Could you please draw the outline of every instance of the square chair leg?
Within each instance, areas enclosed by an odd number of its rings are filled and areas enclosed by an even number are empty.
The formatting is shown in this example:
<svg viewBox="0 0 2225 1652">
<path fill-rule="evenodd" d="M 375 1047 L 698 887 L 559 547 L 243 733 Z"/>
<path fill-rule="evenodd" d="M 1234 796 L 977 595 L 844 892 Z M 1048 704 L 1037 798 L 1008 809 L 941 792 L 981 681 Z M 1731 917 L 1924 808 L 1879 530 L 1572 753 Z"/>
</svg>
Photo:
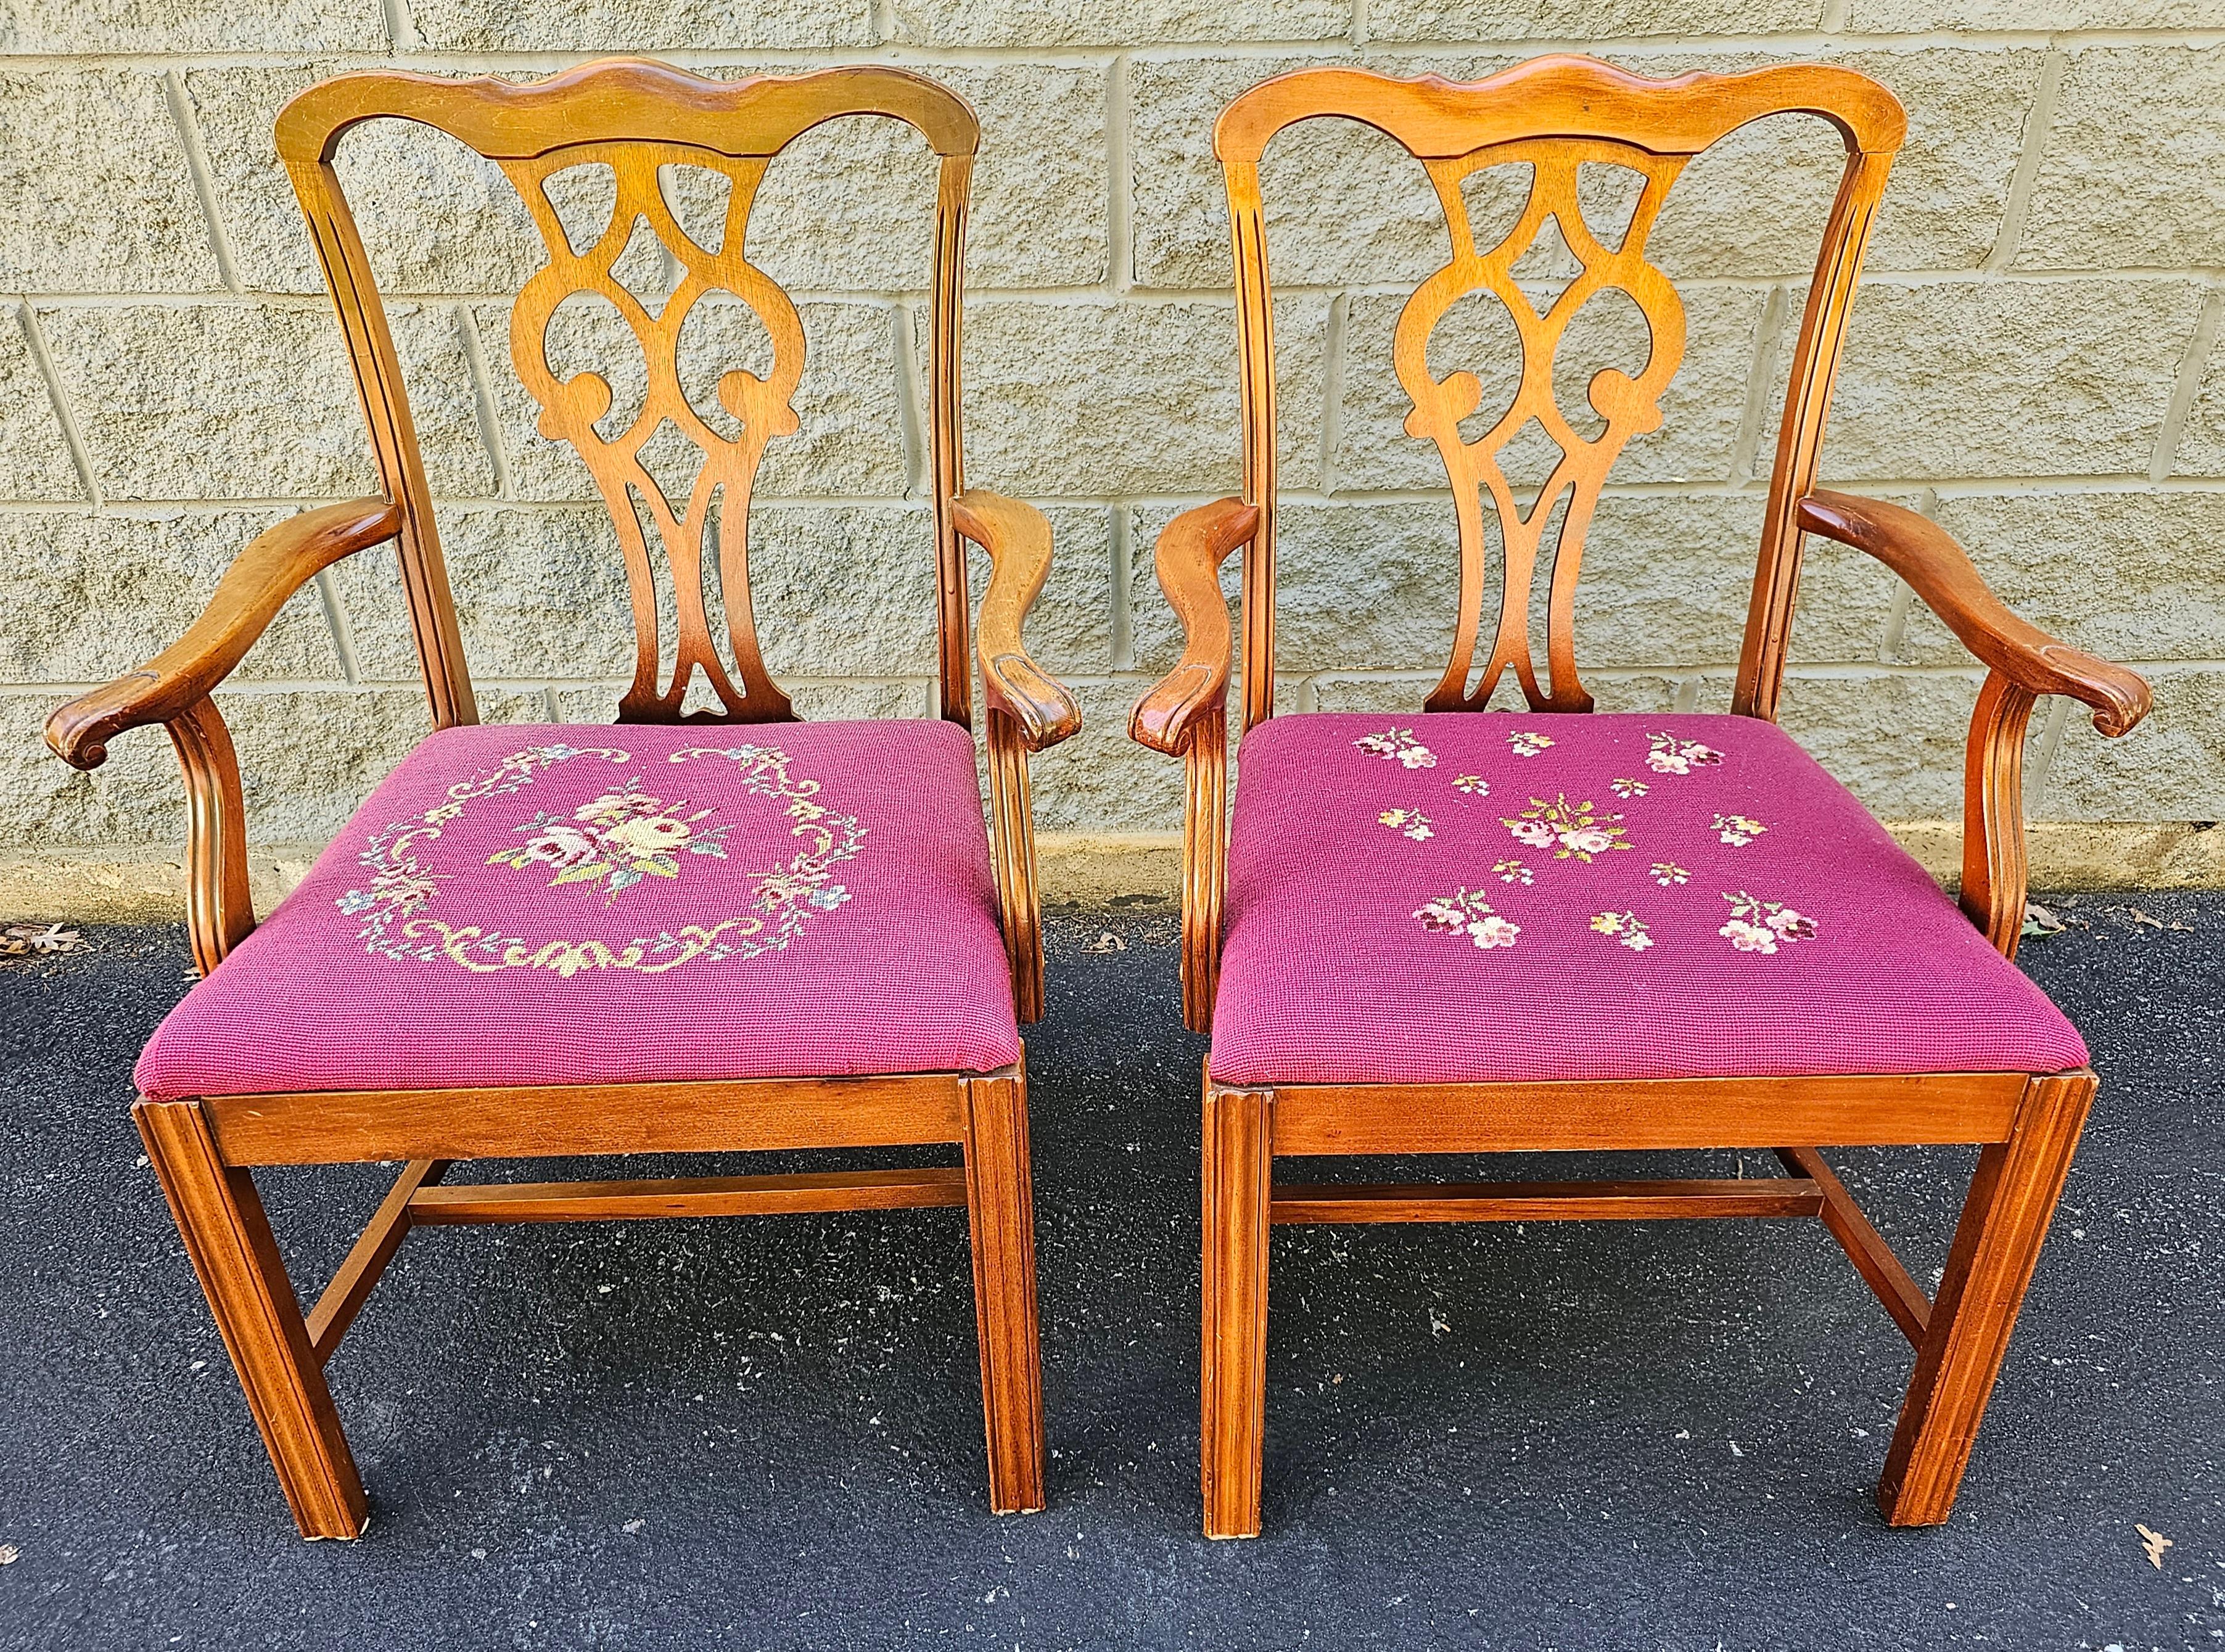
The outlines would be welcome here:
<svg viewBox="0 0 2225 1652">
<path fill-rule="evenodd" d="M 299 1529 L 305 1538 L 355 1538 L 369 1519 L 364 1492 L 252 1179 L 245 1169 L 225 1165 L 199 1103 L 139 1101 L 133 1110 L 137 1124 Z"/>
<path fill-rule="evenodd" d="M 1957 1229 L 1879 1488 L 1878 1504 L 1893 1526 L 1938 1525 L 1947 1521 L 2098 1082 L 2090 1073 L 2034 1079 L 2023 1095 L 2009 1139 L 1984 1148 Z"/>
<path fill-rule="evenodd" d="M 1029 1137 L 1024 1075 L 1001 1074 L 967 1079 L 964 1153 L 992 1508 L 997 1513 L 1034 1512 L 1045 1506 L 1043 1415 Z"/>
<path fill-rule="evenodd" d="M 1272 1092 L 1216 1089 L 1208 1079 L 1204 1101 L 1202 1145 L 1202 1328 L 1201 1413 L 1201 1475 L 1205 1535 L 1211 1538 L 1246 1537 L 1259 1534 L 1263 1450 L 1272 1123 Z"/>
</svg>

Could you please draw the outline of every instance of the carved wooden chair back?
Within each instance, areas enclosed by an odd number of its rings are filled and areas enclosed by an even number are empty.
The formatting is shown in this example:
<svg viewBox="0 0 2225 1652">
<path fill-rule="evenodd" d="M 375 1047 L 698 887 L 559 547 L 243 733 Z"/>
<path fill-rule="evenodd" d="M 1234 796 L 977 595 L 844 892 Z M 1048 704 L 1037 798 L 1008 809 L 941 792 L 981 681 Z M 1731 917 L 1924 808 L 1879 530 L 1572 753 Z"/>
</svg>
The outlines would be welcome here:
<svg viewBox="0 0 2225 1652">
<path fill-rule="evenodd" d="M 635 622 L 637 657 L 618 720 L 758 722 L 795 717 L 759 655 L 747 564 L 750 492 L 768 443 L 799 428 L 793 398 L 804 372 L 804 328 L 791 297 L 749 256 L 745 231 L 770 160 L 799 135 L 833 117 L 871 114 L 905 121 L 922 133 L 940 163 L 934 245 L 929 435 L 938 581 L 940 712 L 961 725 L 970 719 L 970 677 L 966 563 L 950 503 L 961 488 L 958 371 L 960 262 L 978 121 L 963 98 L 921 75 L 877 65 L 720 83 L 648 60 L 601 61 L 533 85 L 379 72 L 340 76 L 300 95 L 282 113 L 276 134 L 336 302 L 385 491 L 401 506 L 400 556 L 414 633 L 438 725 L 475 719 L 425 478 L 393 339 L 333 159 L 342 136 L 364 121 L 393 117 L 432 126 L 496 163 L 517 189 L 544 244 L 548 260 L 516 295 L 510 334 L 513 366 L 539 408 L 541 434 L 572 446 L 594 478 L 623 548 Z M 646 392 L 634 417 L 613 429 L 612 380 L 593 370 L 561 377 L 550 363 L 549 326 L 560 307 L 582 294 L 605 299 L 631 329 L 646 369 Z M 719 294 L 749 307 L 771 343 L 769 371 L 732 366 L 713 379 L 713 407 L 685 382 L 682 336 L 703 301 Z M 549 187 L 563 173 L 605 166 L 616 192 L 608 225 L 580 245 Z M 664 180 L 675 168 L 700 168 L 724 180 L 725 208 L 715 240 L 682 226 Z M 617 270 L 643 225 L 680 273 L 669 298 L 652 310 Z M 644 458 L 667 427 L 702 457 L 686 498 L 670 497 Z M 703 576 L 712 539 L 732 670 L 715 644 Z M 656 562 L 662 558 L 677 636 L 663 647 Z M 682 711 L 698 673 L 718 699 L 718 710 Z"/>
<path fill-rule="evenodd" d="M 1797 339 L 1734 709 L 1770 718 L 1777 705 L 1800 544 L 1795 511 L 1811 485 L 1851 297 L 1870 226 L 1906 122 L 1886 87 L 1848 69 L 1803 64 L 1646 81 L 1588 58 L 1543 59 L 1476 85 L 1391 79 L 1347 67 L 1303 70 L 1263 83 L 1229 104 L 1214 128 L 1232 218 L 1241 344 L 1245 502 L 1260 511 L 1242 572 L 1244 727 L 1271 715 L 1274 650 L 1276 450 L 1272 307 L 1258 162 L 1270 140 L 1290 123 L 1341 115 L 1384 131 L 1424 166 L 1445 217 L 1450 257 L 1410 295 L 1395 328 L 1394 371 L 1414 405 L 1405 429 L 1437 445 L 1455 497 L 1461 573 L 1454 645 L 1443 675 L 1425 702 L 1426 711 L 1482 710 L 1509 666 L 1532 710 L 1587 711 L 1593 703 L 1576 676 L 1573 630 L 1577 573 L 1595 502 L 1626 442 L 1661 425 L 1660 400 L 1683 357 L 1686 319 L 1675 286 L 1647 257 L 1647 242 L 1672 185 L 1693 157 L 1735 129 L 1769 115 L 1799 111 L 1822 117 L 1843 136 L 1848 155 Z M 1519 386 L 1503 415 L 1472 440 L 1461 427 L 1479 411 L 1480 383 L 1464 370 L 1436 377 L 1426 362 L 1431 334 L 1458 302 L 1479 291 L 1496 296 L 1515 323 L 1521 351 Z M 1627 294 L 1651 332 L 1651 354 L 1637 373 L 1602 369 L 1587 388 L 1600 427 L 1588 436 L 1574 427 L 1556 394 L 1556 356 L 1574 320 L 1593 297 L 1612 289 Z M 1525 165 L 1532 169 L 1527 202 L 1496 244 L 1480 246 L 1462 187 L 1486 168 Z M 1582 168 L 1597 163 L 1631 169 L 1642 180 L 1626 231 L 1613 247 L 1588 226 L 1577 197 Z M 1582 269 L 1541 314 L 1515 278 L 1516 265 L 1554 222 Z M 1501 464 L 1505 451 L 1534 421 L 1561 451 L 1547 480 L 1526 505 Z M 1495 633 L 1478 667 L 1487 558 L 1487 494 L 1496 516 L 1502 574 Z M 1541 555 L 1550 567 L 1544 680 L 1537 673 L 1531 637 L 1532 585 Z M 1563 499 L 1556 543 L 1541 543 Z"/>
</svg>

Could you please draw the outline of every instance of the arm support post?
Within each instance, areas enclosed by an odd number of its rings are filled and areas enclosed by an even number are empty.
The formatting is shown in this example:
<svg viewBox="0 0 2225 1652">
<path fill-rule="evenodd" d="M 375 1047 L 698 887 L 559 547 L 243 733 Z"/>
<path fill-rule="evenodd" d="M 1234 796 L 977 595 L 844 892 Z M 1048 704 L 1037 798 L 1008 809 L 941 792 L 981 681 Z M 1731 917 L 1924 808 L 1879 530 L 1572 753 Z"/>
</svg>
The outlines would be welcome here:
<svg viewBox="0 0 2225 1652">
<path fill-rule="evenodd" d="M 1018 1016 L 1025 1023 L 1039 1020 L 1043 1012 L 1043 961 L 1040 913 L 1027 758 L 1072 736 L 1080 727 L 1080 712 L 1070 693 L 1030 659 L 1021 636 L 1024 620 L 1048 577 L 1052 539 L 1047 520 L 1031 506 L 982 490 L 967 490 L 950 500 L 951 517 L 958 533 L 986 550 L 993 565 L 974 631 L 986 711 L 993 861 Z"/>
<path fill-rule="evenodd" d="M 2146 715 L 2152 703 L 2149 686 L 2138 674 L 2061 642 L 2012 613 L 1987 587 L 1962 547 L 1938 525 L 1901 506 L 1818 490 L 1801 500 L 1798 526 L 1863 551 L 1893 569 L 1989 670 L 1975 709 L 1967 750 L 1961 905 L 1998 950 L 2013 958 L 2023 922 L 2027 877 L 2022 792 L 2023 750 L 2030 718 L 2039 695 L 2064 694 L 2090 707 L 2095 730 L 2110 737 L 2126 734 Z"/>
<path fill-rule="evenodd" d="M 1185 1025 L 1194 1031 L 1209 1032 L 1219 967 L 1221 910 L 1227 885 L 1227 692 L 1232 668 L 1233 635 L 1219 572 L 1229 554 L 1252 540 L 1261 521 L 1258 507 L 1230 497 L 1185 512 L 1169 525 L 1159 538 L 1155 559 L 1161 588 L 1183 624 L 1187 643 L 1182 661 L 1137 705 L 1131 719 L 1131 737 L 1144 745 L 1185 759 L 1182 982 Z"/>
<path fill-rule="evenodd" d="M 367 498 L 306 512 L 268 530 L 250 543 L 221 579 L 206 609 L 177 642 L 144 667 L 63 705 L 47 721 L 46 742 L 62 760 L 88 772 L 105 763 L 108 742 L 117 733 L 158 722 L 165 725 L 181 763 L 188 795 L 188 926 L 197 965 L 206 975 L 254 927 L 248 883 L 244 805 L 235 748 L 211 694 L 237 666 L 290 598 L 315 574 L 351 553 L 393 539 L 402 522 L 398 509 L 383 499 Z"/>
</svg>

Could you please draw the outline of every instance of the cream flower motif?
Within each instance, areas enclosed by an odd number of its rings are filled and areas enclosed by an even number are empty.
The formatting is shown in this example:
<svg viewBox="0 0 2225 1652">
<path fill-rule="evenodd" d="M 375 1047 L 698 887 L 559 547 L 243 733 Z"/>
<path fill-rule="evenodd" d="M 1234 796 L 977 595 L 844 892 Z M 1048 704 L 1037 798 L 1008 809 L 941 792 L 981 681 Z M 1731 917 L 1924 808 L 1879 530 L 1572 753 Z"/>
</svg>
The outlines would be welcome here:
<svg viewBox="0 0 2225 1652">
<path fill-rule="evenodd" d="M 1512 835 L 1517 840 L 1532 847 L 1545 848 L 1551 847 L 1556 839 L 1552 829 L 1541 820 L 1515 820 L 1508 823 Z"/>
<path fill-rule="evenodd" d="M 627 790 L 606 793 L 574 810 L 573 819 L 579 822 L 595 823 L 619 820 L 643 810 L 653 810 L 662 806 L 660 800 L 638 791 Z"/>
<path fill-rule="evenodd" d="M 1733 846 L 1745 846 L 1766 832 L 1767 828 L 1761 823 L 1745 815 L 1717 813 L 1714 816 L 1711 828 L 1718 832 L 1721 843 Z"/>
<path fill-rule="evenodd" d="M 1361 737 L 1352 743 L 1359 750 L 1388 760 L 1395 760 L 1409 770 L 1435 767 L 1436 761 L 1435 755 L 1415 737 L 1412 730 L 1393 728 L 1383 733 Z"/>
<path fill-rule="evenodd" d="M 1606 830 L 1595 826 L 1589 826 L 1563 831 L 1557 834 L 1558 841 L 1572 852 L 1585 857 L 1606 852 L 1613 846 L 1613 840 Z"/>
<path fill-rule="evenodd" d="M 1640 780 L 1633 778 L 1616 778 L 1610 782 L 1610 788 L 1618 797 L 1626 800 L 1643 797 L 1647 794 L 1649 788 L 1646 783 Z"/>
<path fill-rule="evenodd" d="M 1699 742 L 1681 741 L 1672 734 L 1659 732 L 1649 736 L 1650 750 L 1646 759 L 1649 768 L 1658 773 L 1683 775 L 1689 774 L 1693 768 L 1721 763 L 1723 754 Z"/>
<path fill-rule="evenodd" d="M 1474 946 L 1482 949 L 1512 946 L 1520 932 L 1518 926 L 1500 916 L 1492 915 L 1469 926 L 1468 932 Z"/>
<path fill-rule="evenodd" d="M 1766 921 L 1769 928 L 1782 940 L 1790 941 L 1813 939 L 1818 932 L 1815 921 L 1790 908 L 1779 907 L 1772 912 Z"/>
<path fill-rule="evenodd" d="M 1377 817 L 1379 824 L 1398 832 L 1402 835 L 1416 842 L 1424 841 L 1434 835 L 1432 824 L 1422 810 L 1409 808 L 1394 808 L 1383 811 Z"/>
<path fill-rule="evenodd" d="M 1411 915 L 1430 933 L 1448 935 L 1466 935 L 1475 947 L 1486 950 L 1514 946 L 1521 927 L 1499 915 L 1482 896 L 1462 887 L 1452 896 L 1430 899 Z"/>
<path fill-rule="evenodd" d="M 1590 921 L 1589 927 L 1596 933 L 1614 938 L 1619 945 L 1634 952 L 1643 952 L 1655 945 L 1646 923 L 1628 911 L 1610 912 L 1595 915 Z"/>
<path fill-rule="evenodd" d="M 1456 776 L 1451 783 L 1455 790 L 1467 794 L 1477 796 L 1487 796 L 1489 793 L 1489 784 L 1479 775 L 1467 774 Z"/>
<path fill-rule="evenodd" d="M 1492 870 L 1504 883 L 1528 886 L 1533 884 L 1533 874 L 1519 859 L 1507 858 L 1495 862 Z"/>
<path fill-rule="evenodd" d="M 1819 927 L 1813 920 L 1779 902 L 1764 902 L 1742 890 L 1735 894 L 1725 892 L 1722 897 L 1731 904 L 1731 918 L 1718 931 L 1736 950 L 1774 956 L 1779 946 L 1816 939 Z"/>
<path fill-rule="evenodd" d="M 1673 863 L 1653 863 L 1648 873 L 1654 882 L 1664 888 L 1689 883 L 1689 874 L 1687 870 Z"/>
<path fill-rule="evenodd" d="M 1456 934 L 1464 931 L 1468 921 L 1467 914 L 1461 906 L 1450 900 L 1436 900 L 1427 902 L 1411 915 L 1434 933 Z"/>
<path fill-rule="evenodd" d="M 598 854 L 595 841 L 586 833 L 568 825 L 553 825 L 529 841 L 522 855 L 524 860 L 541 864 L 546 864 L 560 870 L 595 859 Z"/>
<path fill-rule="evenodd" d="M 1734 950 L 1772 955 L 1778 952 L 1778 938 L 1766 927 L 1734 918 L 1720 928 L 1718 934 L 1729 940 Z"/>
<path fill-rule="evenodd" d="M 678 846 L 692 835 L 692 826 L 687 822 L 665 814 L 628 820 L 612 827 L 604 833 L 605 841 L 641 854 L 653 854 Z"/>
<path fill-rule="evenodd" d="M 1534 756 L 1555 745 L 1552 738 L 1544 733 L 1532 731 L 1524 731 L 1509 736 L 1510 749 L 1514 756 L 1526 758 Z"/>
</svg>

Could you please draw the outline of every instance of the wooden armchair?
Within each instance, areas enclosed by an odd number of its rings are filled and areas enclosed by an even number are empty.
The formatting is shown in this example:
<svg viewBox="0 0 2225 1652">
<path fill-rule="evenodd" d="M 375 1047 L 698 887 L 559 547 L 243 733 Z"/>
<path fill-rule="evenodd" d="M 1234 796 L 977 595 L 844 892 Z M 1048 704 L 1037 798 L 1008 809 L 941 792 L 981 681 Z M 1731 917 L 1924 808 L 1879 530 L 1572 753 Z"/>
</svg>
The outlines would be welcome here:
<svg viewBox="0 0 2225 1652">
<path fill-rule="evenodd" d="M 1020 629 L 1051 555 L 1047 523 L 1030 507 L 962 485 L 958 374 L 961 244 L 979 124 L 962 99 L 924 77 L 879 66 L 720 83 L 649 61 L 607 61 L 530 86 L 382 73 L 350 74 L 304 92 L 281 113 L 276 135 L 333 289 L 386 496 L 306 512 L 250 544 L 184 638 L 147 666 L 58 710 L 48 739 L 67 762 L 94 769 L 117 731 L 160 722 L 176 744 L 189 791 L 190 934 L 203 978 L 157 1032 L 138 1065 L 137 1122 L 302 1535 L 352 1538 L 366 1525 L 366 1500 L 322 1370 L 402 1239 L 415 1225 L 964 1206 L 969 1214 L 992 1509 L 1026 1511 L 1044 1501 L 1023 1021 L 1040 1016 L 1042 961 L 1025 756 L 1075 732 L 1076 706 L 1026 655 Z M 746 567 L 750 488 L 768 441 L 794 430 L 805 341 L 796 306 L 744 253 L 744 230 L 770 158 L 819 122 L 859 113 L 909 122 L 939 155 L 929 439 L 938 595 L 940 719 L 801 724 L 757 646 Z M 425 123 L 497 161 L 524 198 L 548 256 L 514 304 L 511 356 L 549 437 L 571 443 L 595 477 L 624 548 L 638 658 L 615 726 L 479 726 L 395 347 L 333 159 L 348 130 L 383 116 Z M 380 786 L 299 888 L 258 929 L 248 902 L 240 776 L 214 691 L 293 592 L 341 557 L 395 541 L 435 731 Z M 963 1163 L 951 1168 L 586 1183 L 441 1185 L 455 1159 L 890 1145 L 957 1143 Z M 283 1269 L 250 1172 L 253 1166 L 404 1160 L 404 1172 L 306 1320 Z M 581 293 L 608 300 L 639 344 L 647 391 L 631 423 L 611 428 L 612 381 L 551 370 L 545 332 L 557 305 Z M 682 383 L 681 329 L 710 293 L 746 303 L 772 341 L 770 372 L 717 371 L 714 407 Z M 715 246 L 689 237 L 663 193 L 659 168 L 685 165 L 723 179 L 728 203 Z M 547 186 L 568 168 L 600 167 L 615 180 L 610 220 L 575 246 Z M 680 267 L 678 288 L 652 311 L 613 269 L 643 222 Z M 669 499 L 643 462 L 643 446 L 667 425 L 702 456 L 690 497 Z M 994 848 L 984 831 L 968 707 L 977 656 L 986 703 Z M 986 548 L 994 570 L 970 644 L 965 540 Z M 727 655 L 713 641 L 702 565 L 713 532 Z M 675 630 L 661 674 L 659 559 Z M 717 709 L 682 709 L 699 675 Z"/>
<path fill-rule="evenodd" d="M 2150 706 L 2139 677 L 2051 640 L 2005 611 L 1944 532 L 1901 508 L 1814 489 L 1824 418 L 1857 271 L 1905 117 L 1886 89 L 1845 68 L 1793 66 L 1651 82 L 1584 58 L 1550 57 L 1469 85 L 1318 68 L 1267 80 L 1230 104 L 1214 129 L 1234 232 L 1243 396 L 1244 493 L 1178 517 L 1157 544 L 1159 581 L 1188 630 L 1183 660 L 1135 709 L 1132 734 L 1187 763 L 1182 972 L 1187 1024 L 1214 1037 L 1204 1087 L 1201 1487 L 1209 1536 L 1259 1531 L 1269 1235 L 1272 1224 L 1818 1215 L 1918 1351 L 1878 1497 L 1894 1525 L 1945 1521 L 2096 1082 L 2077 1033 L 2013 965 L 2026 892 L 2019 766 L 2037 696 L 2074 696 L 2108 736 L 2129 731 Z M 1316 115 L 1365 121 L 1423 161 L 1448 221 L 1450 260 L 1408 300 L 1393 344 L 1411 434 L 1436 443 L 1454 491 L 1461 573 L 1451 661 L 1417 716 L 1273 715 L 1277 498 L 1271 313 L 1258 161 L 1276 132 Z M 1665 194 L 1692 156 L 1750 120 L 1786 111 L 1821 116 L 1843 136 L 1848 156 L 1798 334 L 1731 713 L 1591 716 L 1571 631 L 1578 566 L 1594 502 L 1626 441 L 1655 427 L 1685 339 L 1681 301 L 1645 250 Z M 1841 540 L 1892 567 L 1988 668 L 1969 733 L 1962 912 L 1775 723 L 1804 534 Z M 1277 1183 L 1277 1156 L 1746 1147 L 1774 1148 L 1792 1174 L 1764 1180 L 1405 1186 Z M 1928 1301 L 1811 1144 L 1984 1143 L 1937 1297 Z M 1596 434 L 1575 430 L 1554 397 L 1555 351 L 1586 300 L 1609 288 L 1629 295 L 1651 333 L 1645 366 L 1590 379 Z M 1428 368 L 1429 335 L 1456 301 L 1483 292 L 1505 304 L 1524 351 L 1512 404 L 1480 435 L 1475 377 Z M 1224 821 L 1231 630 L 1217 570 L 1241 546 L 1243 749 L 1233 830 Z M 1497 246 L 1477 245 L 1461 185 L 1483 168 L 1532 168 L 1526 206 Z M 1639 174 L 1629 227 L 1613 249 L 1586 227 L 1575 187 L 1588 162 Z M 1512 272 L 1551 218 L 1582 268 L 1541 315 Z M 1525 497 L 1501 470 L 1502 451 L 1534 420 L 1561 450 L 1544 486 Z M 1488 509 L 1502 548 L 1495 633 L 1480 656 Z M 1540 549 L 1551 569 L 1543 679 L 1528 636 Z M 1478 716 L 1510 667 L 1529 712 Z M 1556 545 L 1540 544 L 1563 501 Z"/>
</svg>

